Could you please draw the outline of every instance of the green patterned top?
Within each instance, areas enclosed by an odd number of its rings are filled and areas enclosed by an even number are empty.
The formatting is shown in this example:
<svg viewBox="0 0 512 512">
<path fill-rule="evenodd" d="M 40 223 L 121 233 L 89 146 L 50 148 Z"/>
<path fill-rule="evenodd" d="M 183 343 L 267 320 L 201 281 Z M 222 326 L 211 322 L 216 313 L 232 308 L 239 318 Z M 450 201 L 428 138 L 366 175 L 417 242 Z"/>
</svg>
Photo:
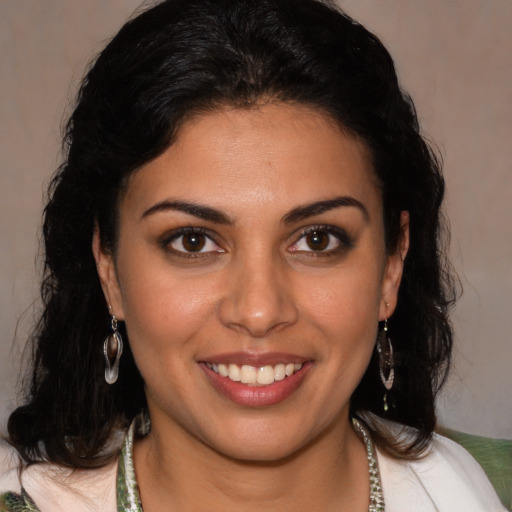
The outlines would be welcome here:
<svg viewBox="0 0 512 512">
<path fill-rule="evenodd" d="M 116 493 L 117 499 L 117 512 L 143 512 L 143 510 L 136 479 L 133 461 L 133 444 L 136 426 L 134 421 L 130 427 L 128 433 L 125 437 L 118 464 L 117 483 Z M 147 432 L 147 423 L 144 432 Z"/>
<path fill-rule="evenodd" d="M 116 491 L 117 499 L 117 512 L 143 512 L 134 470 L 132 453 L 135 431 L 140 429 L 137 421 L 134 421 L 124 439 L 118 463 Z M 40 512 L 34 501 L 22 486 L 20 494 L 9 492 L 0 495 L 0 512 Z"/>
<path fill-rule="evenodd" d="M 26 491 L 22 487 L 21 494 L 17 494 L 12 492 L 5 493 L 0 496 L 0 512 L 39 512 L 39 510 L 34 503 Z"/>
<path fill-rule="evenodd" d="M 133 462 L 133 445 L 135 432 L 145 434 L 149 429 L 148 422 L 142 422 L 137 418 L 132 423 L 124 439 L 118 463 L 116 482 L 116 490 L 117 512 L 143 512 Z M 373 445 L 367 431 L 359 421 L 353 418 L 353 425 L 364 441 L 367 449 L 370 478 L 370 503 L 369 512 L 379 512 L 384 511 L 381 483 Z M 9 492 L 0 495 L 0 512 L 40 512 L 33 500 L 22 486 L 20 494 Z"/>
</svg>

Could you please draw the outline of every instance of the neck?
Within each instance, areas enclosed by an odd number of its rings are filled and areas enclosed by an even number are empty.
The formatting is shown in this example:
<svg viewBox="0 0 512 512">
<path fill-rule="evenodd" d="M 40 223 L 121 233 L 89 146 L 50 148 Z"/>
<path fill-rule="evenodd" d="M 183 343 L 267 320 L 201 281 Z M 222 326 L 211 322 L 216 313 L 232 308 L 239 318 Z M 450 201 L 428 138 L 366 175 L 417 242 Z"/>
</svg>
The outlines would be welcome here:
<svg viewBox="0 0 512 512">
<path fill-rule="evenodd" d="M 364 446 L 351 427 L 350 421 L 347 417 L 343 422 L 338 422 L 326 430 L 312 442 L 283 459 L 270 461 L 249 461 L 230 458 L 216 451 L 199 440 L 191 437 L 177 425 L 165 430 L 157 423 L 152 425 L 151 433 L 134 445 L 134 460 L 138 483 L 145 512 L 155 512 L 162 509 L 186 511 L 203 510 L 228 512 L 242 509 L 246 512 L 260 511 L 264 509 L 269 512 L 286 510 L 367 511 L 369 491 L 368 468 Z"/>
</svg>

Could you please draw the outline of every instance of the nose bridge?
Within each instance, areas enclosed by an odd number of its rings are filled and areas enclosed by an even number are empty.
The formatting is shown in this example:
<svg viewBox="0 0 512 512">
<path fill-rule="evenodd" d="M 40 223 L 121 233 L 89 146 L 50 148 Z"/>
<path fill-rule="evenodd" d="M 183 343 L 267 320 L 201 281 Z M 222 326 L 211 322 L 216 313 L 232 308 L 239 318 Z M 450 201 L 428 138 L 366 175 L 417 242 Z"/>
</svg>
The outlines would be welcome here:
<svg viewBox="0 0 512 512">
<path fill-rule="evenodd" d="M 242 256 L 234 263 L 228 287 L 220 308 L 220 319 L 228 327 L 244 331 L 252 337 L 264 337 L 272 331 L 294 323 L 297 319 L 297 309 L 293 299 L 293 295 L 286 278 L 286 265 L 269 250 L 262 249 Z"/>
</svg>

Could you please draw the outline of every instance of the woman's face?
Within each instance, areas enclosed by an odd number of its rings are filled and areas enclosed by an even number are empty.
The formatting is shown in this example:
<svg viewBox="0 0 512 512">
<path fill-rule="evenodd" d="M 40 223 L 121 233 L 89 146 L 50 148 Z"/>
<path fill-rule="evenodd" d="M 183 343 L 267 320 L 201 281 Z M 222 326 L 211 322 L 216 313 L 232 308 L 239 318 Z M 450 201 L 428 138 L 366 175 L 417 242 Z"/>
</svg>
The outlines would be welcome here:
<svg viewBox="0 0 512 512">
<path fill-rule="evenodd" d="M 275 460 L 289 455 L 348 422 L 349 401 L 368 364 L 374 348 L 379 321 L 392 314 L 403 263 L 400 255 L 386 255 L 381 195 L 365 147 L 321 113 L 306 107 L 277 104 L 246 110 L 224 109 L 186 122 L 173 146 L 132 175 L 120 203 L 119 244 L 114 258 L 95 247 L 105 293 L 116 316 L 125 321 L 131 347 L 145 384 L 153 432 L 172 432 L 175 439 L 204 445 L 232 457 L 249 460 Z"/>
</svg>

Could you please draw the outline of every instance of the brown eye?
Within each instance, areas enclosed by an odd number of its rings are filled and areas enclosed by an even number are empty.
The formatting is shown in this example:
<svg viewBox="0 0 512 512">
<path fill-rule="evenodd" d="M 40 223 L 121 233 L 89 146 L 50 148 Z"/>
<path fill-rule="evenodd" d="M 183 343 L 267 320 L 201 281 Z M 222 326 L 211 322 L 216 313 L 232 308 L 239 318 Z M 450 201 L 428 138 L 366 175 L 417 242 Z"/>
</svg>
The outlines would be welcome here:
<svg viewBox="0 0 512 512">
<path fill-rule="evenodd" d="M 288 247 L 288 251 L 295 253 L 309 254 L 313 256 L 325 256 L 341 254 L 354 247 L 354 240 L 348 235 L 346 231 L 339 227 L 328 225 L 326 226 L 316 226 L 305 229 L 295 243 Z"/>
<path fill-rule="evenodd" d="M 187 255 L 185 254 L 195 255 L 211 253 L 220 253 L 225 251 L 211 238 L 213 237 L 199 229 L 193 228 L 184 228 L 175 233 L 169 238 L 162 241 L 162 246 L 166 249 L 178 254 Z"/>
<path fill-rule="evenodd" d="M 309 248 L 314 251 L 323 251 L 329 246 L 330 238 L 329 234 L 321 231 L 310 231 L 306 236 L 306 242 Z"/>
<path fill-rule="evenodd" d="M 198 233 L 190 233 L 183 236 L 182 241 L 183 248 L 188 252 L 199 252 L 205 247 L 206 243 L 206 238 L 204 234 Z"/>
</svg>

